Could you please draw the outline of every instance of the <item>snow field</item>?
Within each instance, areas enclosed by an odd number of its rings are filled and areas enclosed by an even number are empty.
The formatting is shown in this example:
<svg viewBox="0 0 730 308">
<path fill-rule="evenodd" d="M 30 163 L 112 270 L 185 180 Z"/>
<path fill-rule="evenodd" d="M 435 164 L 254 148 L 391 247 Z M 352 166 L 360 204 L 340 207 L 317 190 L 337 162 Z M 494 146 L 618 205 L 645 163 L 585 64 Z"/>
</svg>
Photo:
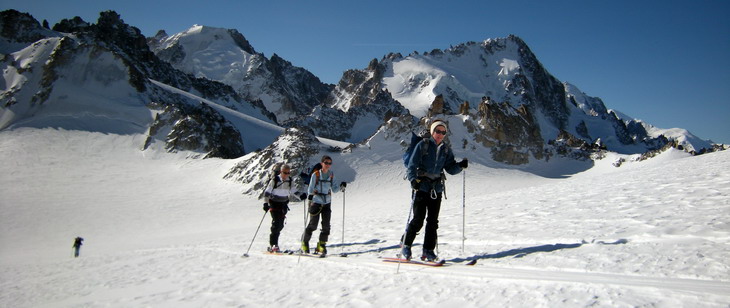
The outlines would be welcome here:
<svg viewBox="0 0 730 308">
<path fill-rule="evenodd" d="M 335 158 L 334 170 L 353 170 L 356 174 L 345 195 L 345 239 L 342 245 L 342 193 L 334 196 L 328 259 L 264 255 L 271 219 L 265 218 L 248 257 L 242 258 L 262 217 L 261 201 L 240 194 L 240 185 L 221 179 L 236 160 L 192 159 L 189 153 L 168 154 L 156 149 L 141 151 L 142 135 L 119 135 L 48 129 L 19 128 L 0 132 L 0 211 L 0 270 L 0 303 L 7 307 L 114 307 L 147 306 L 161 307 L 336 306 L 359 307 L 403 306 L 448 307 L 577 307 L 592 306 L 726 307 L 730 301 L 730 217 L 729 153 L 723 152 L 691 157 L 675 151 L 642 163 L 626 163 L 620 168 L 609 167 L 612 160 L 598 161 L 594 168 L 568 178 L 545 178 L 517 169 L 498 169 L 472 164 L 466 173 L 466 247 L 462 254 L 462 175 L 450 176 L 440 216 L 439 254 L 453 265 L 440 268 L 400 265 L 382 263 L 377 257 L 394 255 L 408 215 L 409 195 L 399 155 L 358 150 Z M 280 242 L 283 248 L 296 248 L 303 226 L 302 202 L 293 203 Z M 79 259 L 71 258 L 71 243 L 76 235 L 86 239 Z M 472 267 L 463 266 L 464 260 L 477 258 L 479 263 Z M 350 254 L 347 258 L 336 257 L 341 251 Z"/>
</svg>

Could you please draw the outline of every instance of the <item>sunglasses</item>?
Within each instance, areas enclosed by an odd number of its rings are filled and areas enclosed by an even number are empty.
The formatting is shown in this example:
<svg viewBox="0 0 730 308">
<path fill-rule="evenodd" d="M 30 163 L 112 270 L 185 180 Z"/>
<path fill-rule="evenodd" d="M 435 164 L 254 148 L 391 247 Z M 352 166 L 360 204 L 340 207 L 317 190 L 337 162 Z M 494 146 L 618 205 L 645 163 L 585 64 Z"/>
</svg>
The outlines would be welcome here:
<svg viewBox="0 0 730 308">
<path fill-rule="evenodd" d="M 439 134 L 444 135 L 448 132 L 444 130 L 434 130 L 434 134 Z"/>
<path fill-rule="evenodd" d="M 291 172 L 280 172 L 283 174 L 289 175 Z"/>
<path fill-rule="evenodd" d="M 332 162 L 323 162 L 323 164 L 328 165 L 332 165 Z"/>
</svg>

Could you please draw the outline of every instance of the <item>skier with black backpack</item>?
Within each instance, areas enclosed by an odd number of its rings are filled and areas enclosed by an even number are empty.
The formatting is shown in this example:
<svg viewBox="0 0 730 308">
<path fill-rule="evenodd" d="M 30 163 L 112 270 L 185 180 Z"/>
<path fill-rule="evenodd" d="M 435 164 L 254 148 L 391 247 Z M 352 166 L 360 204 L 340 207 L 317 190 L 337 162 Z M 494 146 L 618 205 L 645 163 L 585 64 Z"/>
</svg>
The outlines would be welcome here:
<svg viewBox="0 0 730 308">
<path fill-rule="evenodd" d="M 465 158 L 459 162 L 455 161 L 453 153 L 449 145 L 443 141 L 448 130 L 445 122 L 436 119 L 430 126 L 430 137 L 425 137 L 420 140 L 414 138 L 417 142 L 404 157 L 407 161 L 407 178 L 410 182 L 413 193 L 412 207 L 413 217 L 409 222 L 402 241 L 401 253 L 403 258 L 410 260 L 412 256 L 411 247 L 417 234 L 423 226 L 425 220 L 426 226 L 421 260 L 436 261 L 437 257 L 434 251 L 437 241 L 438 219 L 442 195 L 445 188 L 444 182 L 445 178 L 443 171 L 453 175 L 459 173 L 468 167 L 468 160 Z"/>
<path fill-rule="evenodd" d="M 267 251 L 275 253 L 280 252 L 278 241 L 281 230 L 282 231 L 288 210 L 288 205 L 290 197 L 296 200 L 302 200 L 307 197 L 305 193 L 298 193 L 296 186 L 292 183 L 291 172 L 291 167 L 286 164 L 282 164 L 280 168 L 275 167 L 273 176 L 268 182 L 264 192 L 265 202 L 263 206 L 264 211 L 270 212 L 272 219 L 272 223 L 269 243 L 270 245 Z"/>
</svg>

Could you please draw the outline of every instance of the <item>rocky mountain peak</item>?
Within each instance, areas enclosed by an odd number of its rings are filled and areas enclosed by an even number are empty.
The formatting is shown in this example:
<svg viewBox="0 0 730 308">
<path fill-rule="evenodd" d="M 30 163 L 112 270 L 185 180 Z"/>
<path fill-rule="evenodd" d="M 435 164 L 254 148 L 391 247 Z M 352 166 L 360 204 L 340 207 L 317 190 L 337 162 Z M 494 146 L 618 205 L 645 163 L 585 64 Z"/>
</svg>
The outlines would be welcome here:
<svg viewBox="0 0 730 308">
<path fill-rule="evenodd" d="M 255 54 L 257 53 L 253 47 L 240 32 L 234 29 L 228 29 L 227 31 L 233 39 L 233 40 L 236 44 L 236 45 L 246 52 L 250 54 Z"/>
<path fill-rule="evenodd" d="M 22 13 L 13 9 L 0 12 L 0 53 L 7 54 L 17 51 L 39 40 L 49 37 L 58 37 L 60 34 L 45 28 L 31 15 L 27 13 Z"/>
<path fill-rule="evenodd" d="M 298 175 L 302 171 L 309 172 L 310 161 L 319 153 L 328 147 L 319 142 L 312 130 L 304 128 L 289 128 L 280 135 L 272 144 L 261 150 L 251 154 L 232 168 L 224 178 L 243 183 L 245 188 L 244 193 L 256 193 L 261 196 L 266 181 L 272 173 L 273 167 L 280 163 L 287 163 L 292 169 L 292 176 Z"/>
</svg>

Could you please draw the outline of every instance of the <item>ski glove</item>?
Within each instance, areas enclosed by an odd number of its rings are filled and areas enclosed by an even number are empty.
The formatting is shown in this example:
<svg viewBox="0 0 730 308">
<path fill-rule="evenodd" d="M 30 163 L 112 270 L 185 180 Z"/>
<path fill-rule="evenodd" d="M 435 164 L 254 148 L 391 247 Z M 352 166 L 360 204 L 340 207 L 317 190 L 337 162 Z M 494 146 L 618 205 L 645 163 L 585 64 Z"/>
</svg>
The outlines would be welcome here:
<svg viewBox="0 0 730 308">
<path fill-rule="evenodd" d="M 263 205 L 263 209 L 265 212 L 269 211 L 270 207 L 268 203 L 264 203 Z"/>
<path fill-rule="evenodd" d="M 305 193 L 301 193 L 299 196 L 300 200 L 305 200 L 306 197 L 307 199 L 307 194 Z"/>
<path fill-rule="evenodd" d="M 465 157 L 463 160 L 458 163 L 458 164 L 462 169 L 466 169 L 468 166 L 468 161 Z"/>
<path fill-rule="evenodd" d="M 308 194 L 307 199 L 311 201 L 312 200 L 314 195 L 309 195 Z"/>
<path fill-rule="evenodd" d="M 415 179 L 411 181 L 411 186 L 413 190 L 419 190 L 420 186 L 420 181 L 417 179 Z"/>
</svg>

